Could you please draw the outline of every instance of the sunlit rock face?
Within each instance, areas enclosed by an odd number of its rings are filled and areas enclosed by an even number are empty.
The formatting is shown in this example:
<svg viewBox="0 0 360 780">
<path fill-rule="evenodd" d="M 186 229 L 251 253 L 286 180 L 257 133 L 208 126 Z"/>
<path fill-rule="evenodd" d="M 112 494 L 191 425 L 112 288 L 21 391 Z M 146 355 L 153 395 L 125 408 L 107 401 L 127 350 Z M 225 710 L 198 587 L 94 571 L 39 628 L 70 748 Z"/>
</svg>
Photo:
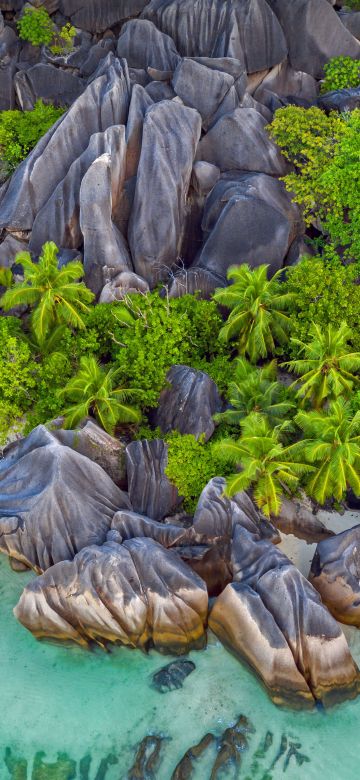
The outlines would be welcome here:
<svg viewBox="0 0 360 780">
<path fill-rule="evenodd" d="M 18 619 L 37 636 L 72 640 L 80 644 L 87 644 L 90 640 L 100 642 L 116 642 L 144 649 L 153 645 L 158 651 L 181 654 L 204 645 L 208 603 L 206 584 L 174 553 L 150 539 L 138 538 L 119 544 L 110 541 L 101 546 L 86 547 L 70 562 L 59 563 L 26 587 L 14 612 Z"/>
<path fill-rule="evenodd" d="M 104 470 L 99 465 L 70 447 L 64 446 L 43 426 L 37 426 L 27 438 L 9 447 L 4 459 L 0 461 L 0 550 L 40 573 L 56 562 L 70 560 L 87 544 L 104 542 L 113 516 L 119 508 L 130 508 L 130 504 L 126 493 L 119 489 Z"/>
<path fill-rule="evenodd" d="M 320 542 L 317 546 L 311 567 L 309 578 L 312 584 L 320 594 L 323 602 L 334 616 L 340 622 L 360 627 L 360 525 Z"/>
</svg>

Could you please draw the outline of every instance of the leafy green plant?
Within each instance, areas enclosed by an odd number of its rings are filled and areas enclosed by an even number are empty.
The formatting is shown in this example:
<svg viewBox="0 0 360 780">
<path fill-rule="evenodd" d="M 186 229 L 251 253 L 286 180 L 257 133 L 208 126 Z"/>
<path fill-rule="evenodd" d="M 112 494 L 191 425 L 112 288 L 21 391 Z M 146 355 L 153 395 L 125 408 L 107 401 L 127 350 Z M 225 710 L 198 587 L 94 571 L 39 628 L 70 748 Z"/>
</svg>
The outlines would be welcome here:
<svg viewBox="0 0 360 780">
<path fill-rule="evenodd" d="M 117 424 L 122 423 L 139 423 L 142 415 L 137 408 L 126 403 L 132 400 L 137 393 L 134 389 L 127 389 L 118 387 L 117 382 L 119 371 L 112 367 L 106 371 L 93 356 L 83 356 L 80 361 L 80 368 L 78 372 L 59 393 L 59 397 L 67 397 L 73 404 L 64 410 L 65 420 L 65 427 L 69 428 L 76 427 L 90 412 L 108 433 L 113 433 Z"/>
<path fill-rule="evenodd" d="M 332 400 L 341 395 L 350 395 L 354 384 L 358 385 L 360 380 L 351 372 L 360 370 L 360 352 L 350 352 L 349 341 L 352 332 L 344 321 L 337 330 L 330 324 L 324 329 L 314 323 L 309 330 L 311 339 L 307 344 L 295 338 L 291 339 L 298 349 L 298 353 L 305 356 L 289 361 L 284 364 L 289 370 L 299 374 L 299 379 L 295 381 L 294 386 L 300 383 L 300 387 L 296 395 L 304 401 L 310 400 L 316 409 L 320 409 L 327 400 Z"/>
<path fill-rule="evenodd" d="M 10 173 L 21 162 L 36 145 L 40 139 L 64 113 L 65 109 L 45 104 L 39 99 L 31 111 L 9 110 L 0 112 L 0 155 Z"/>
<path fill-rule="evenodd" d="M 360 259 L 360 205 L 358 195 L 360 180 L 359 156 L 360 152 L 360 110 L 356 109 L 349 113 L 332 112 L 328 115 L 320 109 L 314 107 L 307 109 L 295 106 L 289 106 L 277 111 L 269 130 L 271 137 L 279 145 L 287 159 L 295 166 L 295 170 L 283 178 L 289 192 L 293 193 L 295 201 L 301 205 L 306 223 L 318 222 L 334 248 L 344 251 L 346 257 L 353 259 Z"/>
<path fill-rule="evenodd" d="M 65 54 L 71 52 L 74 46 L 74 40 L 76 33 L 75 27 L 68 22 L 61 28 L 59 32 L 55 32 L 53 37 L 54 43 L 50 47 L 51 52 L 56 55 Z"/>
<path fill-rule="evenodd" d="M 252 365 L 244 358 L 239 358 L 234 361 L 233 380 L 229 383 L 228 396 L 231 407 L 224 412 L 215 415 L 214 419 L 218 422 L 223 422 L 232 426 L 239 426 L 243 418 L 254 412 L 260 413 L 266 417 L 272 427 L 283 424 L 296 407 L 289 392 L 277 379 L 277 365 L 275 359 L 270 363 L 259 368 Z"/>
<path fill-rule="evenodd" d="M 282 344 L 286 343 L 290 322 L 289 317 L 284 313 L 291 301 L 292 295 L 281 286 L 278 280 L 279 272 L 268 280 L 268 265 L 262 265 L 252 270 L 246 263 L 240 266 L 233 266 L 228 270 L 227 278 L 233 281 L 231 285 L 225 288 L 217 289 L 214 294 L 214 300 L 232 310 L 225 325 L 221 330 L 220 337 L 227 341 L 235 337 L 238 339 L 238 350 L 241 355 L 248 355 L 252 363 L 275 352 L 276 344 Z"/>
<path fill-rule="evenodd" d="M 11 270 L 10 268 L 0 267 L 0 285 L 6 287 L 10 287 L 12 283 L 13 279 Z"/>
<path fill-rule="evenodd" d="M 17 430 L 22 426 L 22 418 L 25 412 L 32 406 L 37 390 L 37 366 L 32 356 L 30 348 L 25 339 L 21 329 L 21 324 L 19 320 L 13 317 L 0 317 L 0 444 L 4 444 L 10 428 Z"/>
<path fill-rule="evenodd" d="M 184 499 L 183 504 L 184 509 L 190 514 L 194 512 L 200 495 L 209 480 L 216 476 L 222 476 L 228 472 L 220 455 L 217 455 L 211 442 L 205 443 L 201 437 L 198 441 L 192 434 L 181 435 L 175 432 L 168 434 L 165 438 L 168 444 L 168 463 L 165 472 L 170 481 L 177 487 L 179 494 Z"/>
<path fill-rule="evenodd" d="M 72 377 L 74 370 L 73 365 L 68 356 L 60 351 L 56 351 L 52 353 L 45 354 L 37 364 L 36 371 L 36 388 L 32 405 L 27 411 L 24 432 L 26 436 L 37 425 L 46 423 L 61 415 L 63 409 L 64 403 L 62 399 L 59 395 L 59 391 L 63 388 L 65 383 Z"/>
<path fill-rule="evenodd" d="M 323 329 L 330 323 L 335 327 L 340 327 L 342 321 L 347 320 L 351 325 L 351 331 L 350 341 L 354 348 L 360 350 L 360 290 L 358 282 L 360 281 L 360 263 L 342 264 L 337 255 L 333 256 L 328 252 L 322 256 L 304 257 L 298 265 L 289 268 L 286 283 L 287 290 L 293 294 L 291 300 L 289 312 L 291 321 L 291 335 L 303 341 L 308 341 L 310 327 L 314 321 Z M 297 357 L 298 349 L 296 344 L 290 342 L 288 352 L 291 357 Z"/>
<path fill-rule="evenodd" d="M 304 459 L 313 469 L 313 473 L 306 479 L 305 488 L 308 495 L 312 497 L 322 505 L 328 499 L 334 498 L 338 501 L 342 500 L 347 489 L 351 487 L 356 495 L 360 495 L 360 410 L 354 416 L 350 405 L 341 398 L 336 401 L 332 402 L 328 411 L 314 411 L 308 412 L 300 411 L 294 419 L 303 432 L 304 438 L 287 449 L 291 457 Z"/>
<path fill-rule="evenodd" d="M 21 263 L 24 270 L 24 281 L 16 283 L 13 287 L 8 289 L 0 299 L 0 305 L 6 311 L 18 305 L 30 305 L 34 308 L 31 318 L 32 329 L 40 345 L 53 327 L 64 323 L 75 328 L 85 328 L 82 313 L 88 312 L 88 304 L 93 300 L 94 295 L 83 283 L 78 281 L 84 275 L 83 267 L 80 261 L 72 261 L 59 270 L 57 258 L 58 250 L 54 242 L 46 242 L 43 247 L 38 263 L 33 262 L 29 253 L 24 251 L 17 255 L 16 262 Z"/>
<path fill-rule="evenodd" d="M 347 56 L 339 56 L 331 59 L 324 67 L 324 71 L 325 77 L 321 87 L 321 92 L 324 93 L 334 90 L 338 90 L 360 86 L 360 61 Z"/>
<path fill-rule="evenodd" d="M 19 37 L 23 40 L 29 41 L 33 46 L 48 45 L 51 43 L 54 33 L 54 25 L 47 11 L 43 8 L 26 7 L 22 15 L 17 23 Z"/>
<path fill-rule="evenodd" d="M 241 435 L 238 440 L 230 439 L 224 439 L 214 446 L 217 453 L 233 467 L 237 467 L 239 471 L 227 478 L 226 495 L 231 496 L 243 490 L 252 489 L 254 500 L 261 511 L 267 516 L 276 516 L 280 513 L 282 495 L 286 492 L 290 493 L 295 491 L 302 475 L 312 470 L 311 466 L 305 463 L 293 462 L 289 457 L 286 449 L 281 442 L 279 430 L 271 427 L 267 419 L 263 416 L 254 412 L 240 422 L 241 428 Z"/>
</svg>

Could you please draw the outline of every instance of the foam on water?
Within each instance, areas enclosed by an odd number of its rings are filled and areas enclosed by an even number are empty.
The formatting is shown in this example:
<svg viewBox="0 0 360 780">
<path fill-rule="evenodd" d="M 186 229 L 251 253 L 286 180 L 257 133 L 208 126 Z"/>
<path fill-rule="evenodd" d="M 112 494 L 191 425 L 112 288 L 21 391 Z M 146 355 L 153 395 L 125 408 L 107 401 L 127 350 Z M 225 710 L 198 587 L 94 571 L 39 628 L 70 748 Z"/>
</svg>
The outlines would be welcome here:
<svg viewBox="0 0 360 780">
<path fill-rule="evenodd" d="M 244 753 L 239 775 L 231 768 L 220 777 L 231 780 L 237 776 L 253 780 L 313 780 L 324 777 L 328 780 L 357 780 L 360 776 L 358 750 L 360 723 L 360 698 L 327 712 L 297 713 L 276 709 L 253 675 L 233 657 L 212 636 L 205 651 L 189 654 L 197 667 L 185 680 L 182 688 L 161 694 L 151 686 L 152 674 L 171 660 L 153 652 L 147 655 L 120 647 L 108 654 L 36 641 L 14 618 L 12 611 L 25 584 L 33 575 L 29 573 L 19 574 L 12 572 L 5 557 L 0 556 L 0 600 L 1 605 L 0 648 L 1 711 L 0 722 L 0 780 L 8 780 L 11 776 L 4 762 L 5 754 L 26 759 L 28 772 L 12 776 L 32 780 L 33 758 L 38 751 L 44 751 L 44 762 L 56 762 L 58 753 L 65 753 L 77 763 L 76 780 L 85 777 L 89 780 L 125 780 L 134 760 L 137 744 L 148 734 L 163 735 L 160 766 L 156 772 L 156 780 L 170 780 L 173 769 L 187 749 L 210 731 L 218 735 L 242 713 L 252 721 L 257 732 L 249 735 L 249 750 Z M 301 745 L 300 752 L 311 760 L 298 767 L 293 756 L 284 772 L 284 754 L 271 772 L 267 773 L 278 752 L 282 735 Z M 210 747 L 195 769 L 194 780 L 209 780 L 216 749 Z M 254 755 L 269 730 L 273 735 L 273 743 L 263 758 Z M 360 644 L 356 630 L 349 633 L 355 659 L 360 663 Z M 90 773 L 80 775 L 79 762 L 87 753 L 92 759 Z M 66 780 L 74 775 L 48 772 L 50 780 Z M 103 773 L 98 774 L 100 762 L 111 754 L 111 762 Z M 46 772 L 35 777 L 46 778 Z"/>
</svg>

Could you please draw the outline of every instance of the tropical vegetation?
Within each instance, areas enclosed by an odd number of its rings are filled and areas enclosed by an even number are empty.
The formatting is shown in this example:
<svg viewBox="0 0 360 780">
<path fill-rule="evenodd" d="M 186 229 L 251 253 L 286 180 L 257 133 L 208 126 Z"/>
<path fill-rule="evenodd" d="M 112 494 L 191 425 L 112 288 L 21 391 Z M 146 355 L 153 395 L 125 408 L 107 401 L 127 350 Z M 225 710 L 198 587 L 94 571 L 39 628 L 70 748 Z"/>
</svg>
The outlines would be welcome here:
<svg viewBox="0 0 360 780">
<path fill-rule="evenodd" d="M 65 108 L 46 105 L 39 99 L 31 111 L 21 111 L 17 109 L 0 111 L 0 157 L 7 174 L 11 173 L 36 145 L 40 139 L 64 113 Z"/>
<path fill-rule="evenodd" d="M 321 88 L 321 92 L 325 93 L 329 91 L 338 90 L 346 88 L 353 88 L 360 85 L 360 65 L 359 61 L 347 56 L 339 56 L 331 59 L 324 67 L 324 74 L 325 76 Z"/>
</svg>

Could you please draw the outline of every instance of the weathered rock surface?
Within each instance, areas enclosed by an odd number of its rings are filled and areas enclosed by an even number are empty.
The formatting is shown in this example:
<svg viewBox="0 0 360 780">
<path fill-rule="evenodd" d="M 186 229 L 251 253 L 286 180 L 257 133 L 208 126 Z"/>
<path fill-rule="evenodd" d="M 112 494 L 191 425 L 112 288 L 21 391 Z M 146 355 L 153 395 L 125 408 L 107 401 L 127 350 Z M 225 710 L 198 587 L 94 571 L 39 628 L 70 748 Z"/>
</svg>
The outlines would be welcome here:
<svg viewBox="0 0 360 780">
<path fill-rule="evenodd" d="M 148 440 L 130 442 L 126 450 L 126 457 L 129 497 L 134 511 L 144 515 L 151 519 L 160 521 L 165 517 L 173 513 L 181 501 L 176 487 L 170 482 L 165 473 L 168 460 L 167 444 L 162 439 Z"/>
<path fill-rule="evenodd" d="M 199 0 L 194 4 L 193 0 L 153 0 L 145 6 L 142 16 L 154 22 L 158 28 L 173 38 L 180 55 L 188 57 L 230 57 L 240 60 L 249 74 L 282 62 L 287 53 L 287 47 L 283 32 L 276 17 L 265 0 Z"/>
<path fill-rule="evenodd" d="M 60 444 L 56 437 L 43 426 L 37 426 L 27 438 L 11 445 L 5 451 L 5 457 L 0 462 L 0 551 L 24 563 L 39 573 L 58 562 L 72 559 L 77 552 L 90 543 L 102 543 L 105 539 L 113 516 L 119 508 L 131 508 L 127 495 L 118 488 L 100 466 L 75 450 Z"/>
<path fill-rule="evenodd" d="M 148 0 L 60 0 L 59 10 L 66 16 L 70 16 L 73 26 L 92 32 L 102 32 L 116 24 L 142 11 Z"/>
<path fill-rule="evenodd" d="M 203 247 L 199 257 L 194 264 L 194 268 L 203 268 L 212 274 L 222 277 L 224 285 L 228 267 L 235 264 L 247 263 L 253 268 L 263 263 L 265 258 L 273 273 L 280 268 L 294 239 L 302 232 L 302 221 L 299 209 L 291 200 L 291 196 L 286 192 L 284 184 L 273 177 L 257 173 L 244 173 L 230 172 L 222 175 L 210 193 L 206 201 L 202 225 L 205 239 Z"/>
<path fill-rule="evenodd" d="M 321 95 L 318 101 L 319 107 L 326 111 L 333 111 L 344 112 L 353 110 L 360 107 L 360 87 L 356 87 L 354 88 L 335 90 Z"/>
<path fill-rule="evenodd" d="M 190 182 L 191 172 L 201 128 L 200 115 L 195 110 L 185 107 L 174 100 L 153 105 L 146 112 L 143 125 L 142 146 L 138 169 L 134 201 L 129 224 L 128 238 L 135 272 L 140 275 L 152 286 L 166 277 L 168 270 L 175 264 L 179 254 L 185 217 L 185 201 Z"/>
<path fill-rule="evenodd" d="M 328 529 L 315 515 L 304 501 L 293 498 L 292 500 L 288 499 L 283 499 L 280 512 L 274 520 L 276 527 L 285 534 L 292 534 L 298 538 L 306 540 L 308 543 L 319 542 L 333 536 L 334 532 Z"/>
<path fill-rule="evenodd" d="M 137 19 L 127 22 L 122 28 L 117 47 L 117 53 L 119 57 L 124 57 L 127 61 L 130 68 L 142 69 L 146 71 L 150 68 L 160 71 L 168 71 L 170 76 L 182 59 L 176 49 L 173 39 L 159 30 L 153 23 L 144 19 Z"/>
<path fill-rule="evenodd" d="M 134 539 L 120 545 L 115 542 L 107 542 L 100 547 L 93 545 L 82 550 L 72 561 L 59 563 L 28 585 L 25 589 L 15 610 L 15 617 L 38 637 L 50 637 L 58 639 L 70 639 L 82 645 L 94 640 L 99 643 L 114 642 L 145 649 L 152 645 L 160 652 L 182 654 L 204 645 L 208 598 L 205 584 L 175 554 L 149 539 Z"/>
<path fill-rule="evenodd" d="M 129 179 L 137 174 L 138 165 L 141 153 L 144 118 L 147 110 L 153 103 L 152 99 L 141 85 L 135 84 L 132 89 L 131 99 L 127 124 L 126 127 L 126 141 L 127 145 L 126 158 L 126 179 Z"/>
<path fill-rule="evenodd" d="M 115 484 L 122 488 L 126 487 L 125 444 L 118 439 L 110 435 L 94 422 L 88 419 L 83 426 L 76 430 L 53 430 L 52 435 L 62 444 L 73 449 L 99 465 L 109 476 Z"/>
<path fill-rule="evenodd" d="M 194 663 L 189 660 L 182 660 L 182 659 L 170 663 L 161 669 L 153 675 L 152 682 L 153 686 L 161 693 L 181 688 L 185 679 L 196 668 Z"/>
<path fill-rule="evenodd" d="M 203 128 L 205 129 L 210 125 L 213 118 L 231 88 L 234 84 L 234 78 L 229 74 L 223 71 L 208 68 L 193 59 L 183 58 L 179 63 L 173 76 L 172 83 L 174 89 L 177 95 L 183 100 L 184 104 L 197 110 L 201 114 Z"/>
<path fill-rule="evenodd" d="M 340 622 L 360 627 L 360 525 L 340 533 L 320 542 L 317 546 L 311 566 L 309 578 L 312 584 L 320 594 L 323 602 L 334 616 Z"/>
<path fill-rule="evenodd" d="M 198 438 L 203 435 L 207 442 L 216 428 L 212 417 L 216 412 L 221 410 L 222 404 L 216 385 L 210 377 L 204 372 L 181 365 L 174 365 L 167 374 L 166 380 L 168 385 L 161 393 L 154 417 L 154 425 L 160 427 L 163 433 L 171 431 L 177 431 L 182 434 L 191 434 Z"/>
<path fill-rule="evenodd" d="M 26 70 L 19 71 L 14 78 L 14 86 L 20 107 L 24 110 L 32 110 L 37 100 L 41 99 L 46 104 L 53 104 L 63 106 L 70 106 L 79 95 L 83 92 L 85 85 L 79 77 L 67 71 L 45 63 L 39 63 Z"/>
</svg>

